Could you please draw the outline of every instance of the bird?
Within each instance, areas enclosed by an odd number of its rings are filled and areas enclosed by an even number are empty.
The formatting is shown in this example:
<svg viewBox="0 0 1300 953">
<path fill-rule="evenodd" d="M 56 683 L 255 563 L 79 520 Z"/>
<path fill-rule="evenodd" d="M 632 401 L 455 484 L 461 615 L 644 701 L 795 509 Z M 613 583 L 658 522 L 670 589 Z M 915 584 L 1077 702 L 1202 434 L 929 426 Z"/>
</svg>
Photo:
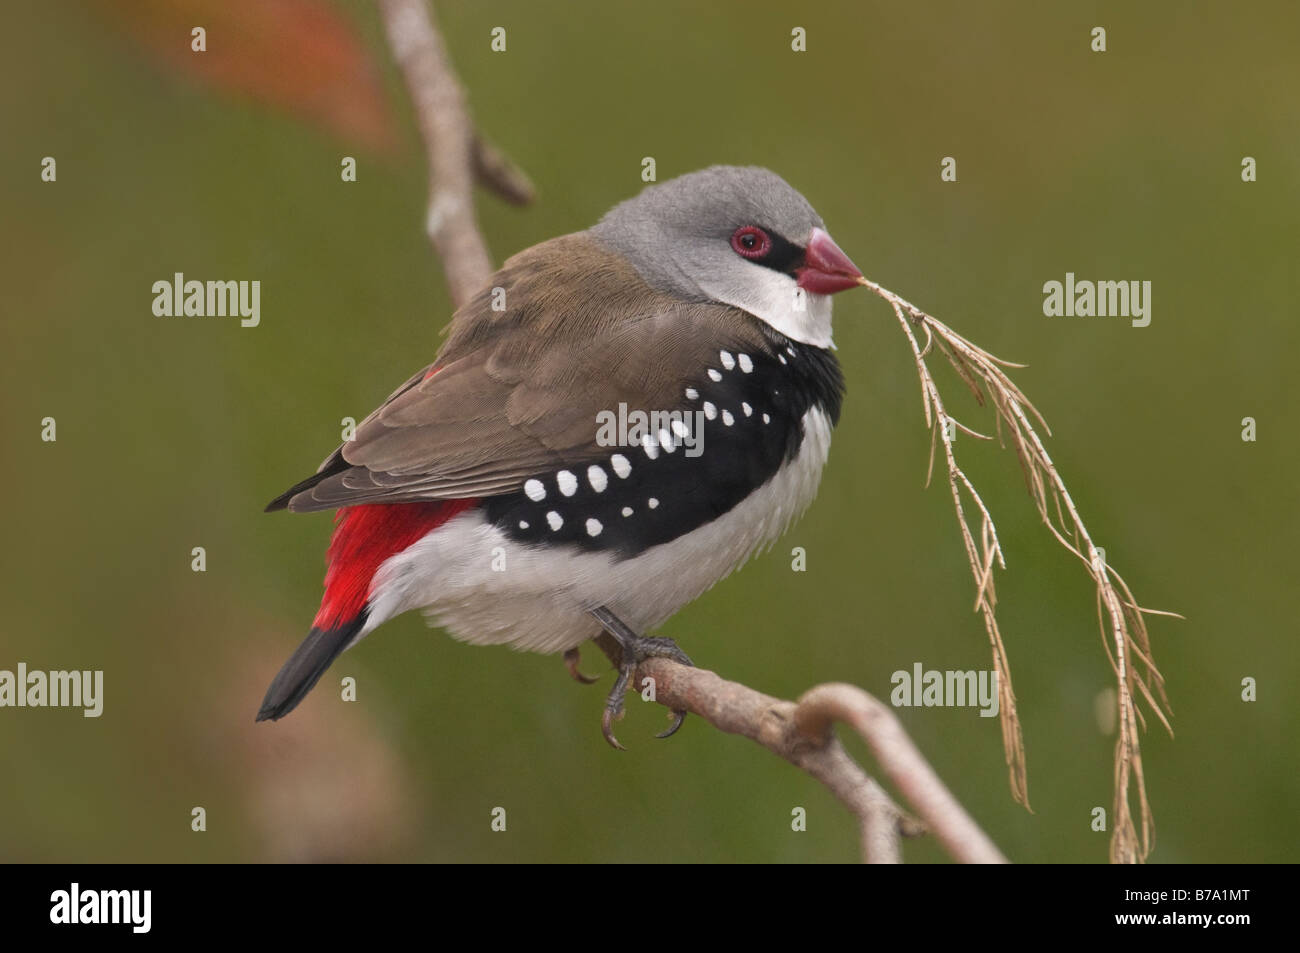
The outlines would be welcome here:
<svg viewBox="0 0 1300 953">
<path fill-rule="evenodd" d="M 321 604 L 306 638 L 273 678 L 256 720 L 279 720 L 295 708 L 336 658 L 388 620 L 415 608 L 459 641 L 576 657 L 579 645 L 605 632 L 619 644 L 621 660 L 601 717 L 604 739 L 621 749 L 613 730 L 637 663 L 656 656 L 693 664 L 674 641 L 647 634 L 777 539 L 815 497 L 846 388 L 832 340 L 831 297 L 865 280 L 806 199 L 777 174 L 762 167 L 717 165 L 648 186 L 587 229 L 541 242 L 512 256 L 452 317 L 446 339 L 433 360 L 394 391 L 314 473 L 273 499 L 266 511 L 336 511 Z M 686 713 L 676 712 L 664 738 L 678 729 Z"/>
</svg>

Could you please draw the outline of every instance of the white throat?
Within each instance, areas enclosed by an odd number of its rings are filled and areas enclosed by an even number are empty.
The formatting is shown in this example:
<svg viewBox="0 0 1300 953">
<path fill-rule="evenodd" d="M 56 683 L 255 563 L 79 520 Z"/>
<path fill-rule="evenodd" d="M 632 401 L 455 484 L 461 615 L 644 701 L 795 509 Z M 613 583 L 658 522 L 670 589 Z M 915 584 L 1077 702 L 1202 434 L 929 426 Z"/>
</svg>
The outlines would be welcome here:
<svg viewBox="0 0 1300 953">
<path fill-rule="evenodd" d="M 740 308 L 754 315 L 785 336 L 799 342 L 820 348 L 833 348 L 831 316 L 832 306 L 831 296 L 808 292 L 800 288 L 792 277 L 758 265 L 751 265 L 745 269 L 743 284 L 706 279 L 700 282 L 701 289 L 715 300 Z"/>
</svg>

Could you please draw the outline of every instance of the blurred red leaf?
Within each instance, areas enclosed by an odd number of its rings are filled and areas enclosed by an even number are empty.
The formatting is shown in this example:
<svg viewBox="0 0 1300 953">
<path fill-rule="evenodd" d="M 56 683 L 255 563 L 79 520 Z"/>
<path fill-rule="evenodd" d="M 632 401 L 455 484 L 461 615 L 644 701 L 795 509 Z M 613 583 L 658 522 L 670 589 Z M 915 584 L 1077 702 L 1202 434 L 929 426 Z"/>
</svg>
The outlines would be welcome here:
<svg viewBox="0 0 1300 953">
<path fill-rule="evenodd" d="M 251 98 L 312 123 L 345 140 L 378 151 L 388 151 L 395 143 L 394 122 L 377 68 L 355 25 L 327 0 L 118 0 L 100 4 L 101 11 L 170 71 L 188 75 L 223 92 Z M 206 29 L 206 52 L 191 51 L 191 32 L 196 26 Z"/>
</svg>

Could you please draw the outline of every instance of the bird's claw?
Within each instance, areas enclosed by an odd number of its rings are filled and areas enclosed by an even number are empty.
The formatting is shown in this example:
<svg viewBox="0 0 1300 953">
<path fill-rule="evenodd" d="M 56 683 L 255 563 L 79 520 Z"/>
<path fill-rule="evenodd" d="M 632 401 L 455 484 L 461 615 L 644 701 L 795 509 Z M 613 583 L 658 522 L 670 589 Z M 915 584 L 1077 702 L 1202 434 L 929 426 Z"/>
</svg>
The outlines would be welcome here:
<svg viewBox="0 0 1300 953">
<path fill-rule="evenodd" d="M 582 673 L 579 668 L 580 660 L 580 650 L 575 647 L 565 651 L 563 657 L 566 668 L 569 674 L 574 680 L 584 684 L 592 684 L 598 681 L 598 677 L 588 676 Z"/>
<path fill-rule="evenodd" d="M 650 658 L 667 658 L 687 666 L 694 667 L 694 663 L 671 639 L 650 637 L 633 637 L 629 639 L 616 634 L 622 653 L 618 676 L 608 696 L 602 718 L 602 735 L 611 746 L 618 750 L 627 750 L 613 733 L 613 722 L 621 718 L 625 712 L 624 699 L 638 664 Z M 685 710 L 674 710 L 672 714 L 673 720 L 668 728 L 655 737 L 661 738 L 670 737 L 680 728 L 687 714 Z"/>
<path fill-rule="evenodd" d="M 669 727 L 662 732 L 656 735 L 656 738 L 663 739 L 672 736 L 682 725 L 687 714 L 686 710 L 674 710 L 671 712 L 672 722 Z"/>
</svg>

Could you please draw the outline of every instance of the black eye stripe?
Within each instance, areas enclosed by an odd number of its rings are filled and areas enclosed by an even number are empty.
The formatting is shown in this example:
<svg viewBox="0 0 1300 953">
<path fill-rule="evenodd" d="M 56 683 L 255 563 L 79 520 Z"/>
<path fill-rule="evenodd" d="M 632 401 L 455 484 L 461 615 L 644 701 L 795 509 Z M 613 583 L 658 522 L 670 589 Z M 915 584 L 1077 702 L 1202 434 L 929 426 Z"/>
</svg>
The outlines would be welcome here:
<svg viewBox="0 0 1300 953">
<path fill-rule="evenodd" d="M 805 258 L 805 249 L 791 242 L 774 230 L 764 227 L 764 230 L 770 238 L 772 246 L 769 252 L 761 258 L 752 259 L 755 263 L 779 272 L 793 276 L 798 268 L 803 266 Z"/>
</svg>

